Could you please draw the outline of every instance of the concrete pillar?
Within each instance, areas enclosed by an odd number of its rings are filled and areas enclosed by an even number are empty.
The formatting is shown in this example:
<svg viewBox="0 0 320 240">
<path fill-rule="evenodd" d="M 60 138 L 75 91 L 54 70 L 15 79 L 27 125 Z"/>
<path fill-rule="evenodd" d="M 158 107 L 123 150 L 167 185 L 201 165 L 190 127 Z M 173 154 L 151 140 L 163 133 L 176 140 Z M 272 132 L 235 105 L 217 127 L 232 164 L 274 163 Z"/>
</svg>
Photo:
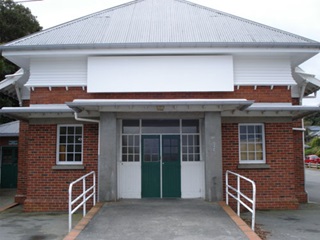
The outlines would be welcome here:
<svg viewBox="0 0 320 240">
<path fill-rule="evenodd" d="M 204 132 L 205 164 L 205 199 L 208 201 L 221 201 L 223 198 L 223 190 L 222 167 L 222 149 L 221 126 L 221 116 L 220 112 L 209 112 L 205 113 L 204 126 Z"/>
<path fill-rule="evenodd" d="M 99 131 L 100 139 L 100 152 L 98 168 L 98 173 L 99 195 L 99 201 L 115 201 L 117 198 L 117 152 L 116 148 L 117 144 L 116 137 L 117 139 L 116 122 L 116 118 L 114 113 L 104 113 L 102 112 L 100 116 L 100 133 Z"/>
</svg>

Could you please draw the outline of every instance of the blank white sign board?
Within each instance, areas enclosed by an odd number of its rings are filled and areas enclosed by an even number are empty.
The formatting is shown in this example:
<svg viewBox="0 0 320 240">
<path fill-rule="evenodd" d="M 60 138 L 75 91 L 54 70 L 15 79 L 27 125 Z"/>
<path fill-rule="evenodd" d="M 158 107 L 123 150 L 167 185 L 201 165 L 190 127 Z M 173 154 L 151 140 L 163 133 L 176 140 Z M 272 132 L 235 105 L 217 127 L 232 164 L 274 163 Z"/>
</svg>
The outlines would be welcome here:
<svg viewBox="0 0 320 240">
<path fill-rule="evenodd" d="M 88 57 L 88 92 L 93 93 L 98 93 L 107 92 L 111 93 L 120 92 L 198 92 L 211 91 L 215 92 L 234 91 L 233 56 L 120 56 L 118 57 Z"/>
</svg>

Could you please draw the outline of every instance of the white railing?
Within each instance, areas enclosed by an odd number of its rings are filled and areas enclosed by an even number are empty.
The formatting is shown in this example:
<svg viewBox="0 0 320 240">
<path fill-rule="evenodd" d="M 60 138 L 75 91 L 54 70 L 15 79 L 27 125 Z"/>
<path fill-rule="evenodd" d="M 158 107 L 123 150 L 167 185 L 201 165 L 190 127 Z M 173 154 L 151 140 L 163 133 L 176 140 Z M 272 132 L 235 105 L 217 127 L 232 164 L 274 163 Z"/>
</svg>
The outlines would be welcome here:
<svg viewBox="0 0 320 240">
<path fill-rule="evenodd" d="M 320 164 L 318 163 L 306 163 L 306 165 L 305 163 L 306 167 L 310 168 L 314 168 L 314 167 L 318 169 L 320 168 Z"/>
<path fill-rule="evenodd" d="M 69 232 L 71 231 L 72 227 L 72 214 L 76 211 L 82 206 L 83 206 L 83 216 L 87 215 L 86 214 L 86 203 L 92 196 L 93 198 L 93 206 L 95 206 L 96 202 L 96 176 L 94 171 L 91 172 L 70 183 L 69 188 Z M 74 184 L 75 184 L 81 181 L 82 179 L 82 193 L 79 195 L 74 199 L 72 199 L 72 192 Z M 91 186 L 87 188 L 86 183 L 86 178 L 90 176 L 91 174 L 92 176 L 92 184 Z M 82 201 L 74 207 L 72 206 L 76 203 L 81 200 L 82 198 Z"/>
<path fill-rule="evenodd" d="M 226 173 L 226 204 L 229 205 L 229 196 L 233 197 L 237 202 L 237 215 L 240 216 L 240 204 L 243 206 L 252 213 L 251 227 L 253 231 L 254 230 L 255 224 L 255 218 L 256 198 L 256 186 L 254 181 L 239 174 L 227 170 Z M 248 197 L 248 196 L 241 192 L 241 179 L 242 179 L 252 184 L 252 198 Z M 237 185 L 236 187 L 232 187 L 229 183 L 229 174 L 234 175 L 236 176 L 237 180 Z M 251 208 L 244 202 L 242 200 L 243 198 L 250 202 L 252 206 Z M 235 195 L 228 190 L 230 189 L 237 194 Z"/>
</svg>

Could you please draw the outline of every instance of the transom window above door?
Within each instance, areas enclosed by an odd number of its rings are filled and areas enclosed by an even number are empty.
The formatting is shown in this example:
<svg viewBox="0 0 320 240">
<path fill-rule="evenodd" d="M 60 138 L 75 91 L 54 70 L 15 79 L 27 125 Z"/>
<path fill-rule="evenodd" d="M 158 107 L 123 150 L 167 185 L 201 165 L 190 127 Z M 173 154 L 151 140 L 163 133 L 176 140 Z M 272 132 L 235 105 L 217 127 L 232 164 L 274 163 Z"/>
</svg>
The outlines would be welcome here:
<svg viewBox="0 0 320 240">
<path fill-rule="evenodd" d="M 142 120 L 142 123 L 141 128 L 142 134 L 146 134 L 155 133 L 159 134 L 164 133 L 169 133 L 167 134 L 175 133 L 179 134 L 180 132 L 180 121 L 178 120 Z"/>
<path fill-rule="evenodd" d="M 156 134 L 157 135 L 173 135 L 180 136 L 180 145 L 176 152 L 182 152 L 180 157 L 182 161 L 186 162 L 201 161 L 200 152 L 200 133 L 199 120 L 191 119 L 183 120 L 185 119 L 161 120 L 141 120 L 135 119 L 133 120 L 122 120 L 121 149 L 122 147 L 121 157 L 122 155 L 121 162 L 137 162 L 141 161 L 141 136 L 144 135 Z M 174 149 L 170 149 L 171 154 Z"/>
</svg>

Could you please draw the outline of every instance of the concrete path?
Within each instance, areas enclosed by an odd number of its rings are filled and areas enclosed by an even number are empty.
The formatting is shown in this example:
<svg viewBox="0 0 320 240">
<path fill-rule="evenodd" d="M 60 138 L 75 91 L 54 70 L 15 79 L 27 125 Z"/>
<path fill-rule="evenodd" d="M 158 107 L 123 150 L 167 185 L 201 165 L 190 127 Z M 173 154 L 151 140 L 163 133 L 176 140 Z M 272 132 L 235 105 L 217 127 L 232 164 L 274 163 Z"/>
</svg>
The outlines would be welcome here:
<svg viewBox="0 0 320 240">
<path fill-rule="evenodd" d="M 306 189 L 308 193 L 310 204 L 301 204 L 298 210 L 283 210 L 261 211 L 256 211 L 256 223 L 264 230 L 268 232 L 267 239 L 270 240 L 276 240 L 280 239 L 283 240 L 316 240 L 320 239 L 320 169 L 306 169 Z M 245 214 L 241 215 L 249 218 L 250 214 Z"/>
<path fill-rule="evenodd" d="M 130 239 L 149 240 L 167 239 L 174 240 L 187 240 L 226 239 L 230 240 L 237 239 L 248 239 L 245 235 L 219 205 L 218 203 L 209 203 L 202 200 L 184 200 L 180 199 L 164 200 L 126 200 L 115 203 L 106 203 L 87 226 L 79 235 L 77 239 L 82 240 L 93 239 L 97 240 L 101 239 L 116 240 Z"/>
<path fill-rule="evenodd" d="M 320 169 L 314 169 L 316 168 L 310 169 L 306 168 L 306 191 L 308 192 L 309 202 L 314 203 L 319 203 L 320 205 Z"/>
<path fill-rule="evenodd" d="M 268 240 L 316 240 L 320 239 L 320 204 L 301 204 L 299 210 L 290 210 L 268 211 L 256 211 L 256 223 L 263 229 L 268 232 L 267 237 Z"/>
<path fill-rule="evenodd" d="M 16 189 L 10 189 L 0 188 L 0 212 L 6 208 L 14 203 L 14 198 L 16 193 Z"/>
</svg>

